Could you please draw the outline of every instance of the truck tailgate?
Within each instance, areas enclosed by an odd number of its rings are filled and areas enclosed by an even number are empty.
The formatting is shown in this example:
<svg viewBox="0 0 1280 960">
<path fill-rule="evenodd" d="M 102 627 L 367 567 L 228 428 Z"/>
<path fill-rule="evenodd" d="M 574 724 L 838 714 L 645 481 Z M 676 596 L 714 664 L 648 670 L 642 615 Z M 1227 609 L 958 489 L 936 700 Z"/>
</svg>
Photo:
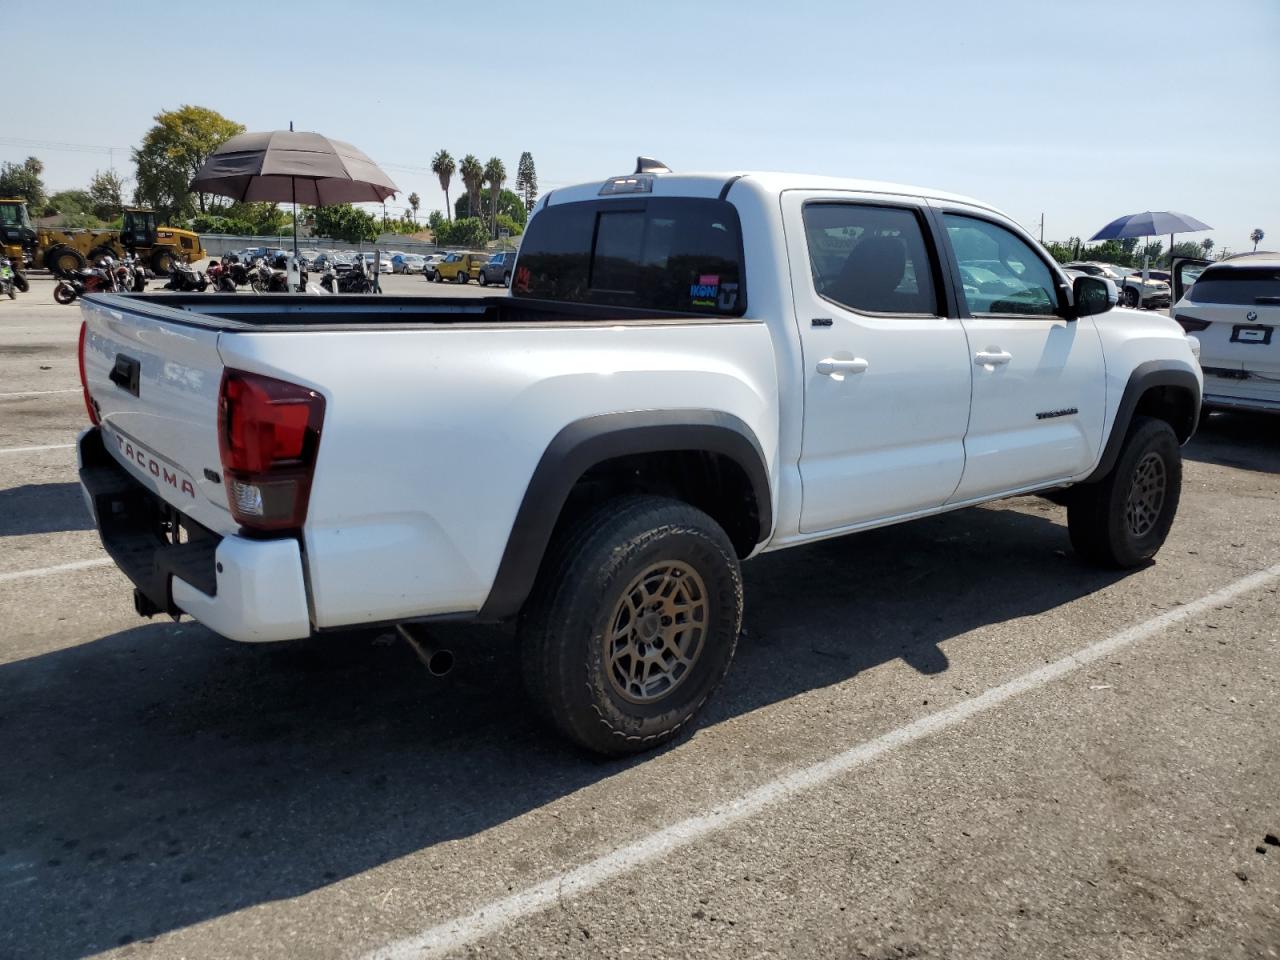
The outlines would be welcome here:
<svg viewBox="0 0 1280 960">
<path fill-rule="evenodd" d="M 175 508 L 213 531 L 224 534 L 236 532 L 237 525 L 231 516 L 221 475 L 217 414 L 223 366 L 218 351 L 219 330 L 164 318 L 169 311 L 151 306 L 136 310 L 117 302 L 105 303 L 90 297 L 81 301 L 85 321 L 84 372 L 86 385 L 101 421 L 106 449 L 138 480 Z"/>
</svg>

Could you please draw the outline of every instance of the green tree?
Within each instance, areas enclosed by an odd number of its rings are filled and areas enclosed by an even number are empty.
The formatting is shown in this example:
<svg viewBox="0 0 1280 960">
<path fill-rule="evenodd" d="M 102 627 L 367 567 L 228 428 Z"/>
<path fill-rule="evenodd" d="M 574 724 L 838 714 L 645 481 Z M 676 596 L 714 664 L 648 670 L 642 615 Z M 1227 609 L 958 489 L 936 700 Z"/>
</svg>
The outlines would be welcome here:
<svg viewBox="0 0 1280 960">
<path fill-rule="evenodd" d="M 316 208 L 314 214 L 314 228 L 317 235 L 352 242 L 375 241 L 379 233 L 379 218 L 363 210 L 346 204 Z"/>
<path fill-rule="evenodd" d="M 93 200 L 88 191 L 77 189 L 58 191 L 48 197 L 41 211 L 41 215 L 48 216 L 60 215 L 65 216 L 81 214 L 91 214 L 93 210 Z"/>
<path fill-rule="evenodd" d="M 1256 252 L 1258 244 L 1265 238 L 1265 232 L 1260 228 L 1255 228 L 1250 234 L 1250 239 L 1253 244 L 1253 251 Z"/>
<path fill-rule="evenodd" d="M 1199 242 L 1189 240 L 1176 243 L 1169 254 L 1162 258 L 1159 262 L 1166 266 L 1171 265 L 1173 258 L 1199 258 L 1202 254 L 1202 248 Z M 1153 264 L 1157 262 L 1153 258 Z"/>
<path fill-rule="evenodd" d="M 413 220 L 415 223 L 421 200 L 420 196 L 415 191 L 409 195 L 408 200 L 410 207 L 412 210 Z"/>
<path fill-rule="evenodd" d="M 438 210 L 432 210 L 428 217 L 428 226 L 434 233 L 438 234 L 443 225 L 447 222 L 445 215 Z"/>
<path fill-rule="evenodd" d="M 502 189 L 499 196 L 498 207 L 498 215 L 506 215 L 523 226 L 528 218 L 524 204 L 519 196 L 509 189 Z M 487 220 L 492 218 L 491 196 L 487 190 L 478 195 L 476 206 L 476 215 Z M 457 200 L 455 206 L 456 214 L 460 217 L 465 215 L 470 201 L 469 194 L 464 192 Z"/>
<path fill-rule="evenodd" d="M 479 211 L 475 202 L 479 194 L 484 178 L 484 168 L 473 154 L 468 153 L 461 162 L 458 168 L 469 198 L 468 207 L 468 217 L 477 216 Z"/>
<path fill-rule="evenodd" d="M 524 151 L 520 156 L 515 182 L 516 191 L 521 196 L 526 210 L 526 214 L 531 213 L 538 196 L 537 176 L 533 159 L 530 151 Z"/>
<path fill-rule="evenodd" d="M 29 211 L 36 215 L 44 208 L 46 201 L 46 190 L 41 177 L 44 168 L 42 162 L 34 156 L 30 156 L 20 164 L 6 161 L 0 168 L 0 197 L 19 197 L 26 200 Z"/>
<path fill-rule="evenodd" d="M 189 189 L 190 182 L 212 152 L 225 141 L 244 131 L 244 127 L 207 108 L 185 105 L 174 111 L 163 111 L 155 116 L 155 123 L 132 154 L 136 169 L 135 202 L 155 208 L 161 215 L 161 219 L 170 222 L 188 219 L 194 212 L 207 213 L 215 206 L 205 194 L 192 194 Z"/>
<path fill-rule="evenodd" d="M 504 182 L 507 176 L 505 166 L 499 157 L 490 157 L 484 168 L 484 177 L 489 186 L 492 233 L 491 235 L 496 238 L 497 234 L 497 219 L 498 203 Z"/>
<path fill-rule="evenodd" d="M 497 226 L 499 235 L 504 228 L 512 237 L 520 235 L 524 229 L 524 225 L 519 223 L 506 214 L 500 212 L 497 217 Z"/>
<path fill-rule="evenodd" d="M 1214 246 L 1214 242 L 1211 238 L 1206 238 L 1201 241 L 1200 245 L 1206 259 L 1210 256 Z"/>
<path fill-rule="evenodd" d="M 487 243 L 489 236 L 489 229 L 484 220 L 478 217 L 466 217 L 442 224 L 436 232 L 436 242 L 440 245 L 453 247 L 483 249 Z"/>
<path fill-rule="evenodd" d="M 91 179 L 88 192 L 92 202 L 92 210 L 95 216 L 105 221 L 111 220 L 121 215 L 123 211 L 123 200 L 124 180 L 113 170 L 96 171 Z"/>
<path fill-rule="evenodd" d="M 441 149 L 434 156 L 431 165 L 431 170 L 437 175 L 441 188 L 445 195 L 445 207 L 447 213 L 450 209 L 448 195 L 451 179 L 457 168 L 454 160 L 447 150 Z"/>
</svg>

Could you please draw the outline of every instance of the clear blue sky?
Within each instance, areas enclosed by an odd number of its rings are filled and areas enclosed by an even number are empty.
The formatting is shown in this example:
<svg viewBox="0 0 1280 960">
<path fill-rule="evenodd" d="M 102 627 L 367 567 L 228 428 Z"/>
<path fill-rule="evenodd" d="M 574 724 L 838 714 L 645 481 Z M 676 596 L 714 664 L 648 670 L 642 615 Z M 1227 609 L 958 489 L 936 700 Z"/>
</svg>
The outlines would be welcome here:
<svg viewBox="0 0 1280 960">
<path fill-rule="evenodd" d="M 0 130 L 0 161 L 39 155 L 51 190 L 82 186 L 112 155 L 16 144 L 14 140 L 127 148 L 139 142 L 155 113 L 187 102 L 211 107 L 254 130 L 296 126 L 351 141 L 384 166 L 405 193 L 419 192 L 425 211 L 444 204 L 427 167 L 434 151 L 502 157 L 512 177 L 521 151 L 532 151 L 543 189 L 628 171 L 637 152 L 658 157 L 677 170 L 777 169 L 918 183 L 981 197 L 1030 227 L 1044 212 L 1046 240 L 1089 235 L 1120 213 L 1176 209 L 1211 223 L 1218 247 L 1247 248 L 1249 230 L 1260 226 L 1280 244 L 1280 2 L 1037 2 L 1033 0 L 845 2 L 645 2 L 633 4 L 536 0 L 466 4 L 378 2 L 130 4 L 126 13 L 109 5 L 5 0 L 8 97 Z M 127 149 L 113 154 L 117 169 L 131 173 Z"/>
</svg>

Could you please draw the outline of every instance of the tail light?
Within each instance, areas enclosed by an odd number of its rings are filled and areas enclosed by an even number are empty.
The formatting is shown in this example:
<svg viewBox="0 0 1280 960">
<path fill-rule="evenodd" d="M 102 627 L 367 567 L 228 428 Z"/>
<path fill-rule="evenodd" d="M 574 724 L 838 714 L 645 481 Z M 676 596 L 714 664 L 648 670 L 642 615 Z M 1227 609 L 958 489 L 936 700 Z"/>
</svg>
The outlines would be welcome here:
<svg viewBox="0 0 1280 960">
<path fill-rule="evenodd" d="M 82 386 L 83 397 L 88 417 L 93 425 L 99 425 L 100 420 L 88 389 L 85 367 L 85 344 L 87 332 L 87 322 L 82 321 L 78 341 L 77 354 L 79 375 Z"/>
<path fill-rule="evenodd" d="M 224 374 L 220 388 L 219 437 L 222 466 L 232 516 L 244 527 L 259 530 L 299 529 L 305 521 L 325 407 L 323 396 L 308 388 L 261 375 L 229 369 Z"/>
<path fill-rule="evenodd" d="M 1179 325 L 1183 328 L 1185 333 L 1195 333 L 1203 331 L 1210 326 L 1210 322 L 1184 315 L 1178 314 L 1174 318 Z"/>
</svg>

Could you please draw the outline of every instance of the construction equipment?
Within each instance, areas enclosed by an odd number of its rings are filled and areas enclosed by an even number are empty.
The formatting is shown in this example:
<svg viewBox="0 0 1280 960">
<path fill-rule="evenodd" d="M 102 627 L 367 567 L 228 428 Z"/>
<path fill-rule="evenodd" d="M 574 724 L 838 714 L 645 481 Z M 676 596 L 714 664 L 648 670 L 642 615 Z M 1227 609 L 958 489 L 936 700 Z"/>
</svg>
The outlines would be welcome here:
<svg viewBox="0 0 1280 960">
<path fill-rule="evenodd" d="M 35 228 L 31 223 L 24 200 L 20 198 L 0 198 L 0 237 L 5 253 L 16 263 L 24 263 L 27 268 L 45 267 L 57 274 L 66 275 L 108 256 L 118 260 L 128 252 L 160 275 L 167 275 L 176 261 L 191 263 L 205 256 L 199 236 L 191 231 L 165 226 L 157 226 L 155 211 L 143 208 L 125 208 L 121 229 L 73 229 Z"/>
</svg>

